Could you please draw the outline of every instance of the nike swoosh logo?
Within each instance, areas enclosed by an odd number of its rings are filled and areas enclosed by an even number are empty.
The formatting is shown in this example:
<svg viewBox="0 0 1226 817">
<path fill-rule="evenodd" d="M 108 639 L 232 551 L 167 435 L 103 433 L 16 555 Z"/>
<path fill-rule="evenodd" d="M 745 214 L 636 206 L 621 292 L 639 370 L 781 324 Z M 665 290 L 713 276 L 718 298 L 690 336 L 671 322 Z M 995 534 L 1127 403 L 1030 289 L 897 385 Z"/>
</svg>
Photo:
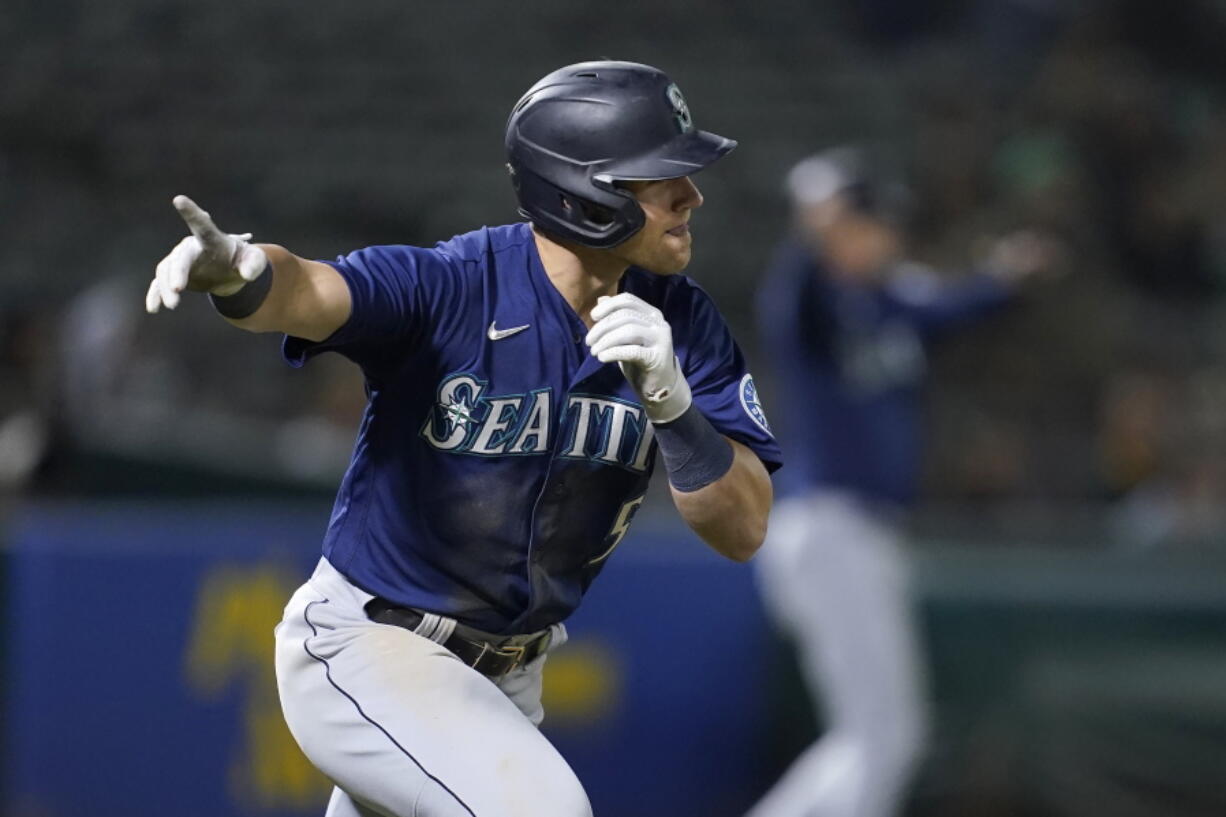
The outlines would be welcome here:
<svg viewBox="0 0 1226 817">
<path fill-rule="evenodd" d="M 503 339 L 518 333 L 529 328 L 530 324 L 501 330 L 496 328 L 496 321 L 493 321 L 488 329 L 487 336 L 491 341 L 495 341 Z"/>
</svg>

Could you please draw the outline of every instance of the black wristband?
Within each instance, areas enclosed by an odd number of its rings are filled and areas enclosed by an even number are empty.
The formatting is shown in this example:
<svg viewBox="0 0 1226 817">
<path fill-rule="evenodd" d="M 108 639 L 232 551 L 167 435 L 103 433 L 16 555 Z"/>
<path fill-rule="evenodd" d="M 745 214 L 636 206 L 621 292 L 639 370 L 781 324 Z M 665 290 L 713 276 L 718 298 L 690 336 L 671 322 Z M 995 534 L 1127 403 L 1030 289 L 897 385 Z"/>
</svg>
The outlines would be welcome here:
<svg viewBox="0 0 1226 817">
<path fill-rule="evenodd" d="M 272 287 L 273 267 L 269 261 L 261 275 L 230 295 L 221 296 L 210 293 L 209 298 L 215 310 L 224 317 L 236 320 L 248 317 L 256 312 L 265 301 Z"/>
<path fill-rule="evenodd" d="M 654 428 L 670 483 L 676 490 L 686 493 L 695 491 L 716 481 L 731 469 L 734 459 L 734 450 L 692 402 L 690 406 L 679 418 L 664 424 L 656 424 Z"/>
</svg>

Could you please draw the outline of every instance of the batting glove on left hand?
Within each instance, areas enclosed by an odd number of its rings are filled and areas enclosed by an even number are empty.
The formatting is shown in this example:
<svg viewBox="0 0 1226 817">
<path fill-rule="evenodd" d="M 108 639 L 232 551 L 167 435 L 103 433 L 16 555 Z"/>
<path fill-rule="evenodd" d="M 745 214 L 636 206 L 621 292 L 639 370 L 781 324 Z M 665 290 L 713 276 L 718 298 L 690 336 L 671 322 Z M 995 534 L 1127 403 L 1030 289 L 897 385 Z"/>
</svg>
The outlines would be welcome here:
<svg viewBox="0 0 1226 817">
<path fill-rule="evenodd" d="M 188 197 L 179 194 L 172 202 L 191 232 L 157 266 L 155 276 L 146 294 L 146 311 L 156 313 L 163 306 L 173 310 L 178 306 L 182 291 L 207 292 L 223 296 L 232 294 L 262 274 L 268 265 L 268 259 L 263 250 L 249 243 L 252 234 L 226 234 L 218 229 L 209 215 Z"/>
<path fill-rule="evenodd" d="M 613 296 L 601 296 L 591 313 L 594 324 L 585 339 L 593 355 L 605 363 L 616 361 L 627 379 L 642 399 L 648 418 L 654 423 L 666 423 L 674 420 L 688 409 L 692 401 L 691 391 L 674 353 L 671 328 L 658 309 L 629 292 Z"/>
</svg>

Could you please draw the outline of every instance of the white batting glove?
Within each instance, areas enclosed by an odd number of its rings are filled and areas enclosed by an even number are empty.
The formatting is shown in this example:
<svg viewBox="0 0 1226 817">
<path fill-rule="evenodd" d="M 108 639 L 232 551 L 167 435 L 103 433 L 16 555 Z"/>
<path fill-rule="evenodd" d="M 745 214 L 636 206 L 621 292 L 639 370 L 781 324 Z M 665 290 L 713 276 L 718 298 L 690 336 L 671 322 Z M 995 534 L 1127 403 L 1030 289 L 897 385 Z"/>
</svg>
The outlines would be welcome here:
<svg viewBox="0 0 1226 817">
<path fill-rule="evenodd" d="M 986 254 L 984 270 L 1008 286 L 1015 286 L 1026 283 L 1035 279 L 1057 277 L 1057 266 L 1063 254 L 1063 248 L 1058 240 L 1051 235 L 1039 230 L 1021 229 L 1008 234 L 991 243 Z"/>
<path fill-rule="evenodd" d="M 590 314 L 595 322 L 585 339 L 592 354 L 604 363 L 617 361 L 624 375 L 642 399 L 648 418 L 654 423 L 666 423 L 676 419 L 688 409 L 692 401 L 691 391 L 674 353 L 671 328 L 660 311 L 633 294 L 621 293 L 616 296 L 601 296 Z"/>
<path fill-rule="evenodd" d="M 235 235 L 222 233 L 215 225 L 208 214 L 186 196 L 178 195 L 172 202 L 192 233 L 181 241 L 157 266 L 155 276 L 146 295 L 145 306 L 148 313 L 155 313 L 163 306 L 172 310 L 179 304 L 181 292 L 185 290 L 211 293 L 220 296 L 230 295 L 262 274 L 269 262 L 263 250 L 248 243 L 252 234 Z"/>
</svg>

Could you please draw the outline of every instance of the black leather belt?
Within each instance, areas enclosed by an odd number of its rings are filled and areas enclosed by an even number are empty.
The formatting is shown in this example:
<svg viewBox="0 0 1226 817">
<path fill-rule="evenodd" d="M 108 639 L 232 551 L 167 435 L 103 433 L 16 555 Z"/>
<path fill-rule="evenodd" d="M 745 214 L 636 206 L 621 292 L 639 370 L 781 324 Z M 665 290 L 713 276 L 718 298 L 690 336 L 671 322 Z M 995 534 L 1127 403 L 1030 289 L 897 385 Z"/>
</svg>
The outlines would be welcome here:
<svg viewBox="0 0 1226 817">
<path fill-rule="evenodd" d="M 552 641 L 551 630 L 544 630 L 522 644 L 497 643 L 493 641 L 465 637 L 456 632 L 440 644 L 467 665 L 490 678 L 497 678 L 531 661 L 545 652 Z M 414 632 L 423 619 L 423 614 L 417 610 L 396 605 L 384 599 L 376 597 L 365 605 L 366 614 L 373 622 L 398 626 Z"/>
</svg>

